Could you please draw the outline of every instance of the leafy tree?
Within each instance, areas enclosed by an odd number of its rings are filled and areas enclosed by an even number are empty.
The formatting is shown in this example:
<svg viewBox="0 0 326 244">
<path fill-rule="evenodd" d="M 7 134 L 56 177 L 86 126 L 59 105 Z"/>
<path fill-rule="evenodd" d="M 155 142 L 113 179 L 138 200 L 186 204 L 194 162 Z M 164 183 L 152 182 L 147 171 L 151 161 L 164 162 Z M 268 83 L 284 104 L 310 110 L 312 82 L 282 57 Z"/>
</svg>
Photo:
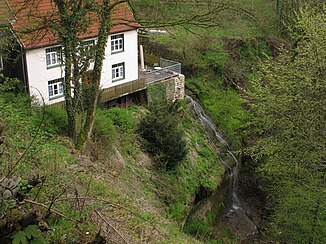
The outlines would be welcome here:
<svg viewBox="0 0 326 244">
<path fill-rule="evenodd" d="M 292 24 L 295 19 L 296 13 L 300 11 L 300 7 L 301 8 L 305 5 L 309 4 L 313 6 L 322 6 L 322 5 L 324 1 L 322 0 L 300 0 L 302 1 L 294 0 L 276 0 L 275 3 L 276 12 L 278 19 L 279 19 L 282 26 Z"/>
<path fill-rule="evenodd" d="M 178 128 L 179 124 L 179 120 L 177 108 L 177 104 L 162 100 L 160 101 L 156 101 L 151 104 L 149 108 L 150 112 L 141 120 L 138 131 L 144 140 L 145 149 L 154 156 L 158 167 L 167 170 L 172 170 L 178 163 L 184 159 L 187 153 L 186 144 L 185 140 L 184 140 L 182 131 Z"/>
<path fill-rule="evenodd" d="M 266 228 L 266 232 L 281 242 L 302 243 L 324 243 L 326 239 L 326 194 L 325 190 L 326 128 L 326 35 L 326 5 L 321 9 L 300 10 L 296 24 L 288 30 L 295 46 L 290 50 L 285 50 L 276 58 L 263 63 L 260 67 L 259 78 L 253 83 L 253 111 L 255 115 L 255 124 L 257 128 L 258 138 L 255 144 L 250 150 L 252 155 L 263 162 L 260 169 L 270 182 L 268 189 L 271 201 L 275 204 L 270 225 Z"/>
</svg>

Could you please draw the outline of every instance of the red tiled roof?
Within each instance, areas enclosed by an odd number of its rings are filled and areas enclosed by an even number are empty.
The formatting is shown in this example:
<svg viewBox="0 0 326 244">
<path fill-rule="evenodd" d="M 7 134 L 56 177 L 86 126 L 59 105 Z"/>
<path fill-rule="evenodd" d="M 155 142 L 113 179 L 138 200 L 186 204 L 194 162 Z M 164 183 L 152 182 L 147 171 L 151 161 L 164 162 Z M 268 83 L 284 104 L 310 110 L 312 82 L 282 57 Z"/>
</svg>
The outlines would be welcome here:
<svg viewBox="0 0 326 244">
<path fill-rule="evenodd" d="M 12 9 L 16 12 L 16 22 L 12 24 L 12 25 L 24 47 L 28 49 L 55 44 L 59 42 L 58 35 L 49 28 L 44 27 L 49 21 L 53 23 L 57 22 L 59 16 L 58 11 L 53 1 L 54 0 L 8 0 Z M 139 26 L 135 21 L 133 14 L 126 2 L 115 6 L 111 15 L 112 22 L 114 23 L 110 31 L 112 33 L 127 31 Z M 80 35 L 81 38 L 85 38 L 94 37 L 98 35 L 99 22 L 97 17 L 93 16 L 92 24 L 87 29 L 86 33 Z M 100 4 L 103 0 L 96 0 Z"/>
</svg>

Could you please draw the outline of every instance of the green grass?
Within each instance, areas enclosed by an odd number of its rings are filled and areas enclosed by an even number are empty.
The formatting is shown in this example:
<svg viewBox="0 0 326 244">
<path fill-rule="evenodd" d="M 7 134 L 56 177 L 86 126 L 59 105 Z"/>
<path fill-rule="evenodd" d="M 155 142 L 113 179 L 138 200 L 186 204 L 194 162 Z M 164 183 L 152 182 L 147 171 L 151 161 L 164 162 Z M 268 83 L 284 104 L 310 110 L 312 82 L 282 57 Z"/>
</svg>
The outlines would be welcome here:
<svg viewBox="0 0 326 244">
<path fill-rule="evenodd" d="M 233 144 L 235 149 L 239 149 L 241 145 L 239 138 L 246 135 L 246 125 L 249 120 L 250 116 L 249 112 L 246 111 L 243 106 L 243 101 L 236 91 L 231 88 L 225 87 L 221 81 L 216 78 L 209 78 L 205 79 L 200 76 L 199 77 L 186 80 L 186 85 L 198 96 L 207 112 L 213 119 L 216 123 L 220 130 L 224 132 L 225 134 Z"/>
<path fill-rule="evenodd" d="M 165 204 L 171 217 L 181 223 L 190 209 L 191 205 L 191 200 L 201 186 L 211 190 L 216 189 L 224 171 L 216 155 L 216 151 L 211 146 L 208 141 L 199 121 L 193 117 L 192 111 L 188 108 L 186 103 L 183 104 L 180 110 L 180 116 L 182 117 L 181 128 L 185 132 L 189 147 L 188 157 L 179 164 L 178 165 L 173 172 L 160 172 L 157 181 L 155 181 L 156 186 L 161 188 L 159 196 Z"/>
<path fill-rule="evenodd" d="M 2 157 L 0 167 L 1 177 L 7 172 L 8 166 L 13 165 L 28 146 L 34 136 L 37 135 L 32 145 L 13 173 L 25 180 L 37 175 L 46 177 L 44 184 L 33 188 L 26 198 L 48 206 L 54 196 L 58 198 L 52 208 L 62 213 L 65 217 L 53 214 L 46 220 L 49 227 L 52 231 L 42 232 L 43 237 L 50 242 L 81 243 L 89 241 L 98 231 L 98 226 L 90 220 L 95 208 L 111 220 L 122 220 L 117 228 L 126 235 L 135 240 L 139 240 L 143 232 L 148 241 L 159 240 L 163 243 L 173 243 L 196 242 L 193 238 L 186 235 L 179 230 L 185 215 L 189 210 L 191 200 L 200 185 L 212 189 L 216 188 L 223 171 L 213 149 L 207 141 L 200 124 L 193 118 L 184 101 L 180 111 L 183 122 L 182 127 L 186 132 L 192 154 L 172 173 L 167 174 L 154 170 L 151 160 L 144 154 L 134 131 L 137 125 L 137 118 L 143 114 L 143 109 L 134 107 L 126 109 L 98 110 L 92 141 L 91 145 L 97 149 L 97 158 L 92 154 L 84 159 L 76 155 L 71 142 L 64 136 L 63 123 L 65 117 L 63 107 L 46 107 L 46 117 L 38 131 L 42 116 L 42 108 L 31 106 L 29 98 L 6 94 L 0 94 L 0 123 L 5 125 L 5 134 L 3 138 L 6 143 L 6 152 L 11 157 Z M 44 214 L 47 209 L 37 205 L 25 203 L 22 207 L 27 211 L 37 211 Z M 76 201 L 76 193 L 80 196 L 86 196 L 96 200 Z M 160 231 L 161 235 L 153 229 L 153 225 Z M 66 218 L 78 220 L 78 224 Z M 84 234 L 90 231 L 90 235 Z"/>
</svg>

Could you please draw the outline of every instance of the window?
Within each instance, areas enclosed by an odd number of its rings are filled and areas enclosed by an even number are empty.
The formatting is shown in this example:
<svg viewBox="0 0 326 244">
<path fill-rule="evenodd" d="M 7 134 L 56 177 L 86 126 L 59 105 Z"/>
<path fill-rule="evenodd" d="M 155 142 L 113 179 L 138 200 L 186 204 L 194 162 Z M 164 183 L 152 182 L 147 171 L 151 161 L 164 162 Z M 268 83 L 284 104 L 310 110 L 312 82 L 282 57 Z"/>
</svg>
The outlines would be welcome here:
<svg viewBox="0 0 326 244">
<path fill-rule="evenodd" d="M 61 79 L 57 79 L 49 81 L 48 82 L 48 86 L 49 98 L 51 99 L 63 96 L 64 95 L 63 82 L 63 78 L 59 78 Z"/>
<path fill-rule="evenodd" d="M 94 39 L 90 39 L 92 40 L 83 41 L 83 46 L 91 46 L 95 45 L 95 40 Z"/>
<path fill-rule="evenodd" d="M 61 47 L 53 47 L 51 48 L 47 48 L 46 51 L 46 63 L 47 67 L 53 67 L 57 66 L 61 64 L 61 60 L 62 56 L 61 51 Z"/>
<path fill-rule="evenodd" d="M 0 71 L 4 69 L 3 60 L 2 56 L 0 56 Z"/>
<path fill-rule="evenodd" d="M 95 39 L 90 39 L 92 40 L 87 40 L 82 42 L 82 45 L 80 50 L 81 50 L 80 54 L 86 57 L 91 58 L 91 59 L 95 57 L 95 49 L 94 47 L 95 43 Z"/>
<path fill-rule="evenodd" d="M 124 35 L 122 34 L 117 35 L 111 36 L 111 53 L 114 53 L 119 52 L 124 50 Z"/>
<path fill-rule="evenodd" d="M 118 64 L 112 65 L 112 80 L 115 81 L 120 80 L 125 78 L 124 75 L 125 71 L 125 67 L 124 63 L 120 63 Z"/>
</svg>

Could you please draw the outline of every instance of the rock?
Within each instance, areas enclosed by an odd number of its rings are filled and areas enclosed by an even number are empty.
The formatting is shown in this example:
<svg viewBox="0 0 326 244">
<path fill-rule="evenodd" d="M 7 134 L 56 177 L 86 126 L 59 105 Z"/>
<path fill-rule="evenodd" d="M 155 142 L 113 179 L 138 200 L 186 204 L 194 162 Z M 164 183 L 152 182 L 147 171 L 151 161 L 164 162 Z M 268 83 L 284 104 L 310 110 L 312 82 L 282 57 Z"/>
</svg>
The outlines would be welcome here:
<svg viewBox="0 0 326 244">
<path fill-rule="evenodd" d="M 4 191 L 2 195 L 2 197 L 6 200 L 12 198 L 10 197 L 14 197 L 13 196 L 11 191 L 7 189 L 7 190 Z"/>
</svg>

